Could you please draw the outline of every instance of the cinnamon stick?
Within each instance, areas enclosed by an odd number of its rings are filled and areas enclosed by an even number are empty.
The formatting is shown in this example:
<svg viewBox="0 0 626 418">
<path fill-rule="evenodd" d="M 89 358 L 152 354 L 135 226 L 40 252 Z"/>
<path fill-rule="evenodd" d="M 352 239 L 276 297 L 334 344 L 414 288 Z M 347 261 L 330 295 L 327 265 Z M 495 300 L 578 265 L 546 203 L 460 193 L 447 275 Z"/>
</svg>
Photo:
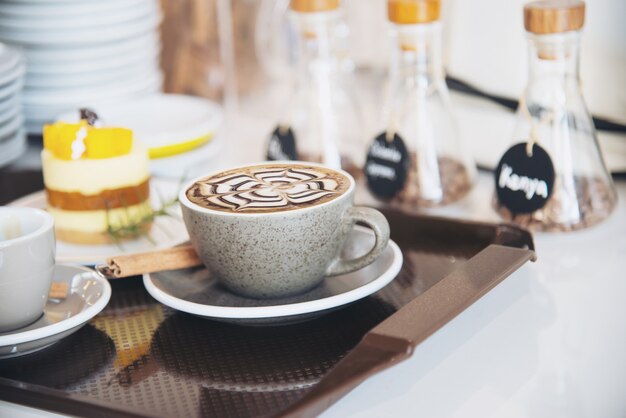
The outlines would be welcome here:
<svg viewBox="0 0 626 418">
<path fill-rule="evenodd" d="M 120 278 L 162 271 L 186 268 L 197 266 L 202 264 L 195 251 L 191 245 L 144 253 L 127 255 L 122 255 L 109 258 L 105 266 L 98 266 L 97 270 L 108 278 Z"/>
</svg>

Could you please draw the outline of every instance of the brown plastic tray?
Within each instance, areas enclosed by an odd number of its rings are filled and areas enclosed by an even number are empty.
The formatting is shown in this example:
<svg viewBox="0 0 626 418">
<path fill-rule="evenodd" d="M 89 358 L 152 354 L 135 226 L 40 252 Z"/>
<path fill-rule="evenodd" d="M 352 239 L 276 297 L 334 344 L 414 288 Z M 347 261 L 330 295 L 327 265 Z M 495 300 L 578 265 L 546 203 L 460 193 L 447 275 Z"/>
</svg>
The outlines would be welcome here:
<svg viewBox="0 0 626 418">
<path fill-rule="evenodd" d="M 46 350 L 19 358 L 0 360 L 0 399 L 66 414 L 89 417 L 216 416 L 223 417 L 316 416 L 368 377 L 409 357 L 414 347 L 465 309 L 527 261 L 534 258 L 532 236 L 527 232 L 513 226 L 464 222 L 386 211 L 394 239 L 403 250 L 404 264 L 397 278 L 378 293 L 340 310 L 304 323 L 270 327 L 247 327 L 217 322 L 177 312 L 158 303 L 146 293 L 139 278 L 112 281 L 113 295 L 108 307 L 81 330 Z"/>
</svg>

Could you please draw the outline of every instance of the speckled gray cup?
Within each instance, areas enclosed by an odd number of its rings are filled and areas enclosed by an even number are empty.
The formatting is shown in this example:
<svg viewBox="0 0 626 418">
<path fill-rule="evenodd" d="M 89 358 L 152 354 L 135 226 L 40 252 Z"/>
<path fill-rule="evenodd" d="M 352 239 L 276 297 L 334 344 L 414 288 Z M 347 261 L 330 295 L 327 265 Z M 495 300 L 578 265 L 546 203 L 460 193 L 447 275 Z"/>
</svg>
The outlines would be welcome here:
<svg viewBox="0 0 626 418">
<path fill-rule="evenodd" d="M 41 316 L 48 298 L 48 294 L 52 283 L 55 260 L 55 240 L 52 216 L 39 209 L 15 207 L 0 207 L 0 332 L 5 332 L 20 328 L 33 322 Z"/>
<path fill-rule="evenodd" d="M 193 180 L 184 187 L 179 195 L 184 221 L 193 246 L 207 268 L 228 288 L 241 295 L 258 298 L 272 298 L 288 296 L 307 291 L 320 283 L 325 277 L 343 274 L 357 270 L 373 263 L 386 246 L 389 238 L 389 226 L 385 217 L 378 211 L 370 208 L 353 206 L 355 181 L 347 172 L 338 171 L 349 179 L 351 185 L 343 194 L 329 201 L 295 210 L 259 213 L 242 213 L 213 210 L 195 204 L 187 198 L 186 191 L 197 181 L 217 174 L 209 174 Z M 373 230 L 377 241 L 366 255 L 346 261 L 340 258 L 341 250 L 355 222 L 363 223 Z M 317 165 L 304 163 L 313 167 Z"/>
</svg>

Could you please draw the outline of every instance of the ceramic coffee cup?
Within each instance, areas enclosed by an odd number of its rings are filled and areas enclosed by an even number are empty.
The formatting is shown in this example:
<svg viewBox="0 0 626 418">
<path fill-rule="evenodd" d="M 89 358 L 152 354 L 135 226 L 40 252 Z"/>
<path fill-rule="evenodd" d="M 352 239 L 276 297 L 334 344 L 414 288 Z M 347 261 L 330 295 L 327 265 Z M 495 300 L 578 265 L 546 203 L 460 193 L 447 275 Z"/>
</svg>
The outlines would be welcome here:
<svg viewBox="0 0 626 418">
<path fill-rule="evenodd" d="M 275 298 L 301 293 L 319 284 L 325 277 L 343 274 L 360 269 L 372 263 L 386 246 L 389 238 L 389 227 L 386 218 L 375 209 L 353 206 L 355 181 L 348 173 L 309 163 L 293 162 L 269 162 L 228 170 L 194 179 L 183 188 L 179 196 L 184 220 L 193 246 L 207 268 L 225 285 L 236 293 L 257 298 Z M 366 225 L 375 233 L 375 245 L 368 253 L 355 259 L 345 260 L 340 258 L 341 249 L 356 221 Z"/>
<path fill-rule="evenodd" d="M 0 332 L 5 332 L 17 329 L 36 321 L 43 313 L 52 282 L 55 259 L 55 237 L 52 217 L 44 211 L 32 208 L 10 207 L 0 207 Z"/>
</svg>

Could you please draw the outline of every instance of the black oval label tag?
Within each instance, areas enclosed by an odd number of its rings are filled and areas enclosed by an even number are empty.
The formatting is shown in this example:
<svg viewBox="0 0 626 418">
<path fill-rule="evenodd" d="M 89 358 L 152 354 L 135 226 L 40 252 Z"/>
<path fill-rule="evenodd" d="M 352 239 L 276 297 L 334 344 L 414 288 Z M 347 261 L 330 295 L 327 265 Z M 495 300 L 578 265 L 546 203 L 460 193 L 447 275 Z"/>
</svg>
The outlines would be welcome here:
<svg viewBox="0 0 626 418">
<path fill-rule="evenodd" d="M 407 149 L 403 140 L 398 134 L 394 134 L 393 140 L 388 141 L 386 132 L 383 132 L 375 138 L 368 150 L 365 164 L 363 170 L 366 177 L 369 190 L 377 197 L 381 199 L 390 199 L 403 189 L 407 178 L 409 163 L 409 158 Z"/>
<path fill-rule="evenodd" d="M 291 127 L 279 126 L 278 125 L 272 133 L 269 141 L 266 155 L 266 159 L 271 161 L 290 160 L 297 160 L 297 153 L 295 137 Z"/>
<path fill-rule="evenodd" d="M 552 194 L 555 177 L 554 167 L 550 157 L 546 151 L 537 144 L 533 144 L 532 155 L 527 154 L 527 143 L 518 143 L 507 150 L 501 159 L 495 171 L 495 180 L 496 192 L 499 202 L 507 208 L 514 214 L 528 214 L 544 207 Z"/>
</svg>

